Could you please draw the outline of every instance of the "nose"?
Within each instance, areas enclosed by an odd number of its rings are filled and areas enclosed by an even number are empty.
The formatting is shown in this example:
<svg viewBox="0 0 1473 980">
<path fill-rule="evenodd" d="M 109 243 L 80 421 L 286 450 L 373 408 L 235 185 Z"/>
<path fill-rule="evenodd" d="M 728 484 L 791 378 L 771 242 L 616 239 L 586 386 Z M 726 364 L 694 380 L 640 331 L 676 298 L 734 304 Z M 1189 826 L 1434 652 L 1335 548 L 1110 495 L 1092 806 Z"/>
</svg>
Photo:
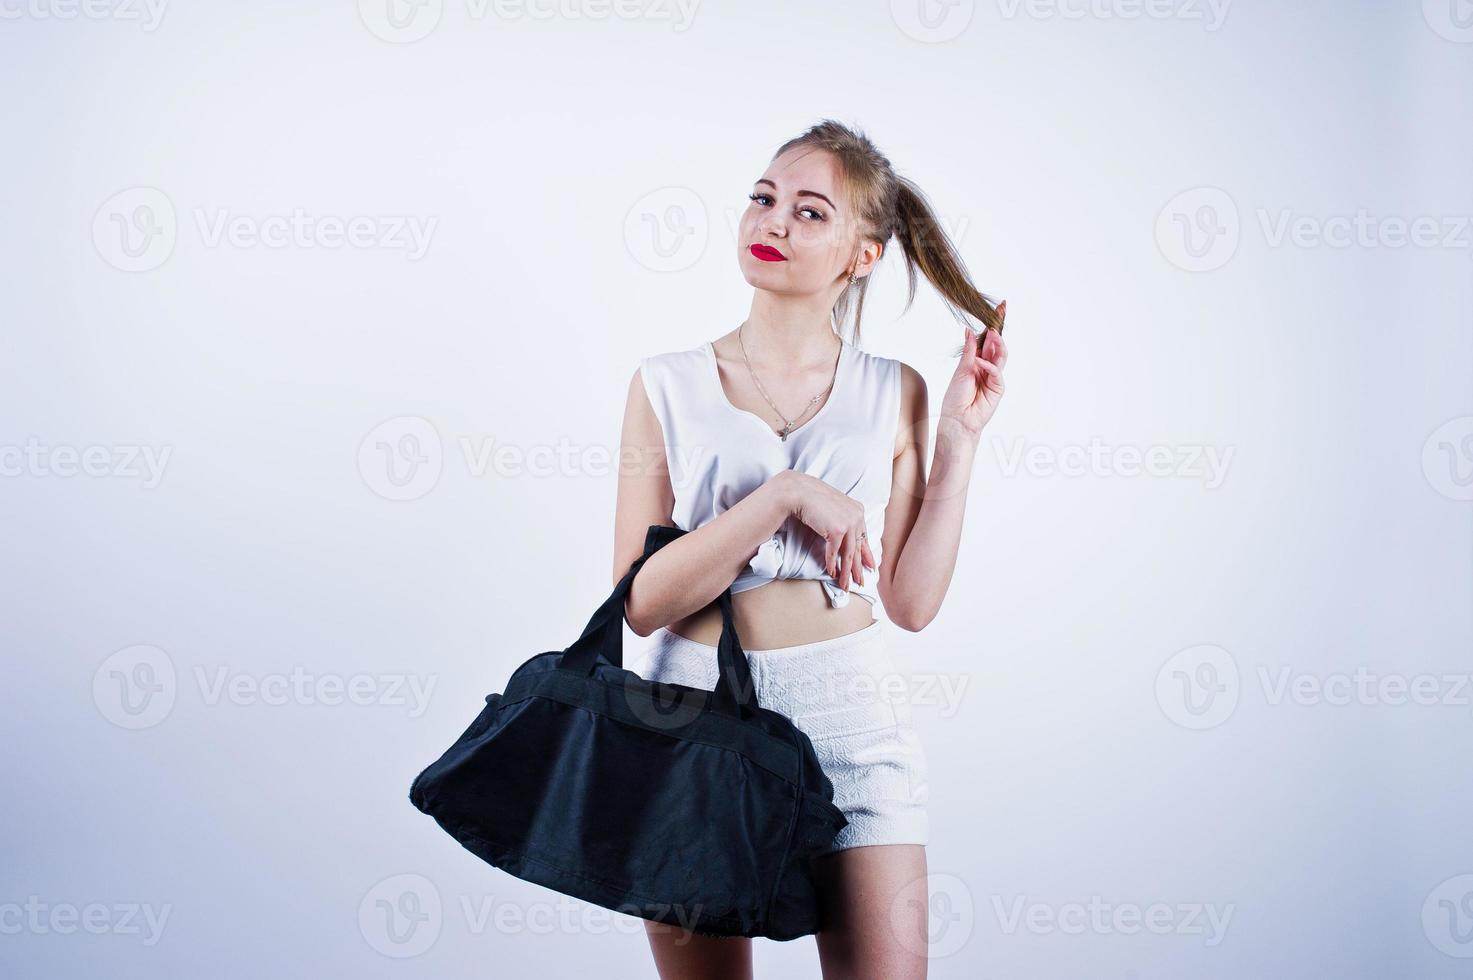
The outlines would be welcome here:
<svg viewBox="0 0 1473 980">
<path fill-rule="evenodd" d="M 786 235 L 785 219 L 774 209 L 760 216 L 757 227 L 758 232 L 764 236 L 769 235 L 782 238 Z"/>
</svg>

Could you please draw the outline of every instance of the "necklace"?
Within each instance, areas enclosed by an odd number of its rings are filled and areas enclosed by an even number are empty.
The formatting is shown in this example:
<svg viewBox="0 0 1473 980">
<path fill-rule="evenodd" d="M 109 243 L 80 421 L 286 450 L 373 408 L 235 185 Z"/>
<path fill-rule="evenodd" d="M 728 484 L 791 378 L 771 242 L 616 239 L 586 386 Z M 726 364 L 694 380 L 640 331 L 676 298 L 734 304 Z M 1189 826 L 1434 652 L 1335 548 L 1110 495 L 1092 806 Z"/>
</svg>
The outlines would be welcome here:
<svg viewBox="0 0 1473 980">
<path fill-rule="evenodd" d="M 742 333 L 746 320 L 738 329 L 739 341 L 742 348 L 744 358 L 756 387 L 784 424 L 779 432 L 782 441 L 786 441 L 787 435 L 791 433 L 797 424 L 820 400 L 833 386 L 837 375 L 838 361 L 843 349 L 843 343 L 841 338 L 838 352 L 835 359 L 834 375 L 824 389 L 810 398 L 804 411 L 794 420 L 787 419 L 768 395 L 757 376 L 747 355 Z"/>
</svg>

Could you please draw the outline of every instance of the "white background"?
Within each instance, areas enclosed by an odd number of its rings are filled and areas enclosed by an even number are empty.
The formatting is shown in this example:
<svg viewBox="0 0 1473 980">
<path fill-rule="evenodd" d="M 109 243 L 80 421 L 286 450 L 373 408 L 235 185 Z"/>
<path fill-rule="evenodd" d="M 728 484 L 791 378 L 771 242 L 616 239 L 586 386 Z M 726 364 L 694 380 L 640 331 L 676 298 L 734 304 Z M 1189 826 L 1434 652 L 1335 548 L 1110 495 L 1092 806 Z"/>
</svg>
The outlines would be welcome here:
<svg viewBox="0 0 1473 980">
<path fill-rule="evenodd" d="M 1473 971 L 1473 767 L 1470 762 L 1473 541 L 1473 229 L 1473 29 L 1465 0 L 1193 3 L 706 3 L 693 7 L 490 7 L 461 0 L 389 11 L 383 0 L 326 4 L 0 0 L 0 258 L 1 731 L 7 791 L 0 798 L 0 972 L 20 977 L 654 976 L 641 927 L 487 868 L 411 807 L 407 788 L 527 656 L 569 644 L 610 586 L 616 449 L 626 386 L 640 357 L 721 336 L 748 311 L 732 228 L 775 147 L 827 115 L 860 127 L 932 198 L 982 290 L 1008 301 L 1008 391 L 977 461 L 957 570 L 942 614 L 919 635 L 892 629 L 931 764 L 932 977 L 1010 978 L 1468 977 Z M 898 250 L 875 278 L 861 344 L 920 369 L 938 399 L 962 333 L 927 286 L 905 316 Z M 816 977 L 813 940 L 756 943 L 759 976 Z M 298 669 L 313 684 L 366 685 L 366 704 L 273 684 Z M 272 247 L 251 235 L 301 211 L 306 237 Z M 378 443 L 429 460 L 397 487 Z M 1129 915 L 1166 906 L 1163 932 L 1130 928 Z M 398 218 L 430 231 L 416 253 L 392 232 Z M 360 244 L 325 244 L 353 217 L 368 221 Z M 1415 218 L 1433 222 L 1434 242 L 1397 245 Z M 1129 450 L 1167 454 L 1155 475 L 1131 468 Z M 409 893 L 427 918 L 390 933 Z M 67 467 L 65 448 L 92 456 L 92 475 Z M 1104 919 L 1073 918 L 1097 895 Z M 1215 480 L 1197 453 L 1227 461 Z"/>
</svg>

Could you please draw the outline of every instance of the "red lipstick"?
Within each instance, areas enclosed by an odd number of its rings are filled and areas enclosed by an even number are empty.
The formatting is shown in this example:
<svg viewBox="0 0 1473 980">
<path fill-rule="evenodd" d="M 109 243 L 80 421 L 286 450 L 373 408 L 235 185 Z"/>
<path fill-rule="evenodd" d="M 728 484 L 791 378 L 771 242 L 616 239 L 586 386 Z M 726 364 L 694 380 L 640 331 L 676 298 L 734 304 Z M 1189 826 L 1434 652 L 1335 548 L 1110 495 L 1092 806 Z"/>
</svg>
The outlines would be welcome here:
<svg viewBox="0 0 1473 980">
<path fill-rule="evenodd" d="M 752 254 L 760 260 L 774 262 L 786 261 L 786 257 L 781 254 L 778 250 L 769 246 L 761 244 L 752 244 L 749 249 Z"/>
</svg>

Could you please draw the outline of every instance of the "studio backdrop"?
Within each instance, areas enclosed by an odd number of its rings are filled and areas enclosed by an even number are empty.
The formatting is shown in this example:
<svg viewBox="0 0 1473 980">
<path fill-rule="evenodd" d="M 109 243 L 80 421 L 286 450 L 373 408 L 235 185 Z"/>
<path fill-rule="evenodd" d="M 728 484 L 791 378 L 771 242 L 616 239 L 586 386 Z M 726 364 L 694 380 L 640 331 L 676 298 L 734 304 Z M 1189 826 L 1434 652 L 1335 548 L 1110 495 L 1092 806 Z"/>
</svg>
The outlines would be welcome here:
<svg viewBox="0 0 1473 980">
<path fill-rule="evenodd" d="M 892 627 L 897 679 L 929 758 L 930 975 L 934 978 L 1465 978 L 1473 969 L 1473 773 L 1469 761 L 1473 635 L 1473 184 L 1473 24 L 1455 0 L 1159 0 L 584 3 L 0 0 L 0 546 L 0 727 L 6 789 L 0 806 L 0 974 L 17 977 L 653 977 L 643 923 L 511 877 L 476 861 L 407 802 L 407 786 L 530 654 L 569 645 L 611 588 L 620 421 L 639 358 L 721 337 L 745 318 L 752 293 L 737 269 L 736 221 L 778 145 L 826 116 L 860 127 L 931 199 L 979 288 L 1008 302 L 1008 395 L 982 435 L 954 580 L 939 616 L 920 633 Z M 919 370 L 937 407 L 962 330 L 924 281 L 909 311 L 898 252 L 884 258 L 866 301 L 861 346 Z M 814 944 L 757 942 L 759 977 L 816 977 Z"/>
</svg>

